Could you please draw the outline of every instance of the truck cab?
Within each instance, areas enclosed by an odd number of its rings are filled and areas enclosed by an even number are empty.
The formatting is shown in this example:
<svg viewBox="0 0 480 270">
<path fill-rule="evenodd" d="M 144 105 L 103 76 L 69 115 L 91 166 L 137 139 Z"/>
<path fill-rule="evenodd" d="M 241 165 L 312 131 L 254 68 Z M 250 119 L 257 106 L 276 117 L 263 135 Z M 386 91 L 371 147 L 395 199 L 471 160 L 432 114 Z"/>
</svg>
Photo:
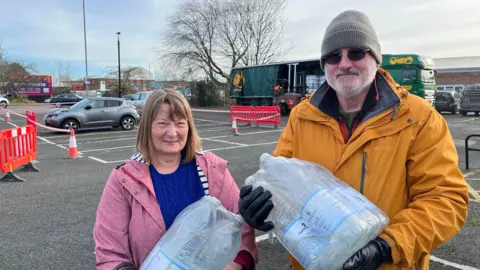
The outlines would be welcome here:
<svg viewBox="0 0 480 270">
<path fill-rule="evenodd" d="M 435 89 L 436 87 L 435 80 L 434 61 L 430 58 L 419 55 L 401 54 L 396 55 L 392 54 L 385 54 L 381 56 L 383 57 L 381 67 L 389 72 L 389 73 L 395 81 L 411 93 L 420 97 L 428 101 L 433 107 L 435 104 Z"/>
</svg>

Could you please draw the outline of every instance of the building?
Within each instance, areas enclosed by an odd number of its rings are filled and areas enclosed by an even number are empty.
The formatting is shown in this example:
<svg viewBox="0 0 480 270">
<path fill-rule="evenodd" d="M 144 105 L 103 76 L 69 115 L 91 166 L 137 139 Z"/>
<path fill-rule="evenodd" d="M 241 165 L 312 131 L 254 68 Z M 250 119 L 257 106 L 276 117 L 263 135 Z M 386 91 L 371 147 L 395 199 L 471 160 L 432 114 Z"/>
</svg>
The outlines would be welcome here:
<svg viewBox="0 0 480 270">
<path fill-rule="evenodd" d="M 70 85 L 72 91 L 84 91 L 88 87 L 89 90 L 99 90 L 103 91 L 108 90 L 118 89 L 118 77 L 112 70 L 111 74 L 100 76 L 89 76 L 86 80 L 68 81 L 63 81 L 62 83 Z M 123 70 L 121 79 L 122 89 L 125 87 L 131 91 L 129 92 L 139 92 L 146 91 L 150 90 L 151 74 L 148 70 L 140 67 L 135 67 L 129 68 Z"/>
<path fill-rule="evenodd" d="M 472 84 L 480 84 L 480 56 L 471 56 L 469 57 L 463 57 L 441 58 L 434 59 L 436 75 L 437 90 L 454 90 L 459 93 L 461 93 L 465 85 Z"/>
</svg>

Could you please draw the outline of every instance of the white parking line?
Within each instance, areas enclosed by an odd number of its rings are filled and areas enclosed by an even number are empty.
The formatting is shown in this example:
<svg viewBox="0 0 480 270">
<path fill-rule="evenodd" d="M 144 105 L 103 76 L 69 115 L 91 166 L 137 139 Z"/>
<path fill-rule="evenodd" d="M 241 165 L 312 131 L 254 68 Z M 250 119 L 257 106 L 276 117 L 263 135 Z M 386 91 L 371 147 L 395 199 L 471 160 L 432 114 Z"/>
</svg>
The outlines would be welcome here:
<svg viewBox="0 0 480 270">
<path fill-rule="evenodd" d="M 277 132 L 281 132 L 284 130 L 282 129 L 276 129 L 274 130 L 262 131 L 256 132 L 244 133 L 240 133 L 240 136 L 249 135 L 261 134 L 268 133 Z M 233 137 L 233 135 L 222 135 L 218 136 L 208 137 L 210 139 L 222 138 Z"/>
<path fill-rule="evenodd" d="M 130 140 L 136 140 L 136 137 L 126 137 L 122 138 L 114 138 L 106 140 L 96 140 L 98 141 L 84 140 L 85 141 L 79 140 L 77 138 L 77 144 L 86 144 L 101 143 L 117 141 Z M 68 146 L 69 141 L 67 140 L 65 141 L 58 142 L 56 143 L 63 144 L 67 144 Z"/>
<path fill-rule="evenodd" d="M 13 126 L 18 128 L 18 126 L 12 122 L 10 121 L 7 122 L 7 123 Z M 4 118 L 0 118 L 1 121 L 5 121 L 5 119 Z"/>
<path fill-rule="evenodd" d="M 268 145 L 275 144 L 278 142 L 276 141 L 272 142 L 261 143 L 253 144 L 241 146 L 236 146 L 228 147 L 218 148 L 206 150 L 203 151 L 207 152 L 218 151 L 223 150 L 239 148 L 249 147 L 256 146 Z"/>
<path fill-rule="evenodd" d="M 199 133 L 207 132 L 222 131 L 230 130 L 230 128 L 218 128 L 216 129 L 204 129 L 196 131 Z"/>
<path fill-rule="evenodd" d="M 222 140 L 218 140 L 209 138 L 202 138 L 202 140 L 212 141 L 214 142 L 218 142 L 226 144 L 238 145 L 241 146 L 247 146 L 249 145 L 245 144 L 233 142 L 226 141 Z"/>
<path fill-rule="evenodd" d="M 80 133 L 81 134 L 75 134 L 75 137 L 78 138 L 93 136 L 104 134 L 109 134 L 109 135 L 113 134 L 130 133 L 134 134 L 136 131 L 113 131 L 108 132 L 97 132 L 84 134 Z M 51 139 L 60 138 L 64 138 L 69 136 L 69 134 L 65 133 L 65 135 L 53 136 L 45 136 L 43 137 Z"/>
<path fill-rule="evenodd" d="M 229 149 L 242 148 L 256 146 L 268 145 L 275 144 L 278 142 L 276 141 L 274 142 L 260 143 L 256 144 L 244 145 L 238 145 L 229 147 L 217 148 L 205 150 L 202 150 L 205 152 L 209 152 L 225 150 Z M 111 148 L 101 149 L 94 149 L 86 150 L 82 151 L 82 153 L 91 152 L 97 152 L 109 150 L 115 150 L 117 149 L 132 148 L 136 146 L 134 145 L 130 146 L 124 146 Z M 97 161 L 104 164 L 118 163 L 126 161 L 127 159 L 108 161 L 98 158 L 97 157 L 89 156 L 90 159 Z"/>
<path fill-rule="evenodd" d="M 463 265 L 445 260 L 432 255 L 430 257 L 431 261 L 437 262 L 442 264 L 448 266 L 458 269 L 463 270 L 478 270 L 480 269 L 469 266 Z M 256 243 L 259 243 L 269 239 L 269 235 L 268 233 L 257 236 L 255 239 Z M 277 237 L 273 234 L 272 233 L 272 238 L 275 237 Z"/>
<path fill-rule="evenodd" d="M 115 150 L 129 148 L 133 148 L 137 145 L 130 145 L 128 146 L 123 146 L 107 148 L 97 149 L 90 149 L 81 151 L 84 153 L 91 152 L 99 152 L 104 151 Z"/>
<path fill-rule="evenodd" d="M 433 261 L 443 264 L 447 266 L 450 266 L 457 269 L 466 270 L 478 270 L 480 269 L 464 265 L 459 264 L 452 262 L 436 257 L 432 255 L 431 254 L 430 259 Z"/>
<path fill-rule="evenodd" d="M 221 121 L 219 121 L 206 119 L 195 118 L 194 116 L 194 120 L 196 120 L 206 122 L 220 123 L 227 124 L 231 124 L 231 122 Z"/>
<path fill-rule="evenodd" d="M 459 122 L 463 123 L 478 120 L 476 119 L 480 119 L 480 118 L 470 118 L 472 119 L 468 119 L 460 121 Z"/>
<path fill-rule="evenodd" d="M 104 164 L 105 164 L 109 163 L 101 159 L 91 156 L 88 157 L 88 158 Z"/>
<path fill-rule="evenodd" d="M 199 125 L 195 124 L 195 126 L 196 128 L 203 127 L 220 126 L 224 126 L 228 124 L 229 123 L 212 123 L 210 124 L 197 124 Z"/>
</svg>

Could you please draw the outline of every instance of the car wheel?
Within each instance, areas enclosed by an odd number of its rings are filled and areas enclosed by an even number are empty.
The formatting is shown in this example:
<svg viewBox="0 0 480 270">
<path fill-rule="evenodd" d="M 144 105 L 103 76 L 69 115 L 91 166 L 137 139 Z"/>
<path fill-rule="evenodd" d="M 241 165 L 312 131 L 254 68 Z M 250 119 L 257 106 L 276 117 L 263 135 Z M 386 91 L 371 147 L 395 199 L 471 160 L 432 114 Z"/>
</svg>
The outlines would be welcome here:
<svg viewBox="0 0 480 270">
<path fill-rule="evenodd" d="M 66 119 L 62 124 L 62 128 L 68 130 L 73 129 L 75 133 L 78 131 L 79 127 L 79 122 L 73 119 Z"/>
<path fill-rule="evenodd" d="M 123 130 L 131 130 L 133 129 L 135 125 L 135 121 L 133 117 L 129 116 L 126 116 L 121 119 L 121 126 Z"/>
<path fill-rule="evenodd" d="M 8 105 L 7 104 L 5 101 L 1 101 L 3 102 L 0 102 L 0 108 L 4 109 L 7 108 Z"/>
<path fill-rule="evenodd" d="M 458 108 L 454 107 L 451 112 L 453 115 L 456 115 L 457 111 L 457 109 Z"/>
</svg>

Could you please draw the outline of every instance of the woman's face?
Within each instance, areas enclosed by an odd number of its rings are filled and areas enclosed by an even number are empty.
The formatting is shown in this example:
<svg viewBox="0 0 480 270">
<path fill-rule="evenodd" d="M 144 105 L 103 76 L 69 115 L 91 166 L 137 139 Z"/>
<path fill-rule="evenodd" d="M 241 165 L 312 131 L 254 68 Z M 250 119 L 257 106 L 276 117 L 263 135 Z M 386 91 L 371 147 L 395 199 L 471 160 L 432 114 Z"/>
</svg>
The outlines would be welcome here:
<svg viewBox="0 0 480 270">
<path fill-rule="evenodd" d="M 171 111 L 171 106 L 168 104 L 161 104 L 160 109 L 152 124 L 151 134 L 155 151 L 160 154 L 178 154 L 182 151 L 186 144 L 189 128 L 187 119 L 180 119 L 176 117 L 172 120 Z"/>
</svg>

